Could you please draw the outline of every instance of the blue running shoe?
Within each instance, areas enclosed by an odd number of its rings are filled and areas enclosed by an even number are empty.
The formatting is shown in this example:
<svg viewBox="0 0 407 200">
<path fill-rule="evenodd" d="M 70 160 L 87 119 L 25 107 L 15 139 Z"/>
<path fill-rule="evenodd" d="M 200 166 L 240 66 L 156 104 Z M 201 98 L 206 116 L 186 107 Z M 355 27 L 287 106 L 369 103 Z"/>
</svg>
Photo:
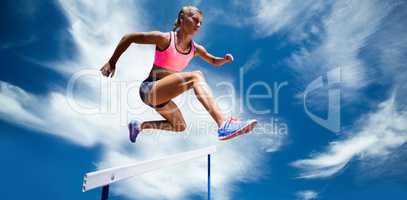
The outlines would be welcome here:
<svg viewBox="0 0 407 200">
<path fill-rule="evenodd" d="M 218 136 L 219 140 L 227 140 L 235 137 L 249 132 L 256 126 L 257 122 L 255 119 L 247 121 L 241 121 L 237 120 L 234 118 L 229 118 L 218 130 Z"/>
<path fill-rule="evenodd" d="M 129 133 L 129 138 L 132 143 L 135 143 L 136 139 L 138 135 L 141 131 L 141 122 L 137 120 L 134 120 L 130 121 L 128 125 Z"/>
</svg>

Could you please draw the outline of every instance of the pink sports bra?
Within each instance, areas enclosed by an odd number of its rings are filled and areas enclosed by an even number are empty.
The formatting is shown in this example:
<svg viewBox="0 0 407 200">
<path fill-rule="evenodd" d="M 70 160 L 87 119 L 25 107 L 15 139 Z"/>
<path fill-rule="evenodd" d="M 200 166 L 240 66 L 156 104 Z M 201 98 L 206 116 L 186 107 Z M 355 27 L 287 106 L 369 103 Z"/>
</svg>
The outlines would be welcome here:
<svg viewBox="0 0 407 200">
<path fill-rule="evenodd" d="M 195 45 L 193 41 L 191 41 L 191 47 L 189 52 L 187 53 L 183 53 L 178 51 L 175 46 L 175 34 L 174 32 L 170 32 L 170 42 L 169 46 L 165 49 L 164 50 L 160 50 L 156 47 L 155 54 L 154 65 L 155 65 L 162 68 L 172 70 L 178 72 L 182 71 L 188 64 L 193 57 L 194 57 L 195 51 Z"/>
</svg>

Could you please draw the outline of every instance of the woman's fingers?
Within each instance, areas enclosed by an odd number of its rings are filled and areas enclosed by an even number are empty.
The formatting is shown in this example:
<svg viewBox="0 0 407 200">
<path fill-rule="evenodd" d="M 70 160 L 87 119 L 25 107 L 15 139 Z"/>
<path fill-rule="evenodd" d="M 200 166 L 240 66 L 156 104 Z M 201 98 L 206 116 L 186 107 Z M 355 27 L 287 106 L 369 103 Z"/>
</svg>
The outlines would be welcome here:
<svg viewBox="0 0 407 200">
<path fill-rule="evenodd" d="M 115 73 L 115 69 L 112 69 L 110 77 L 113 77 Z"/>
<path fill-rule="evenodd" d="M 114 65 L 113 67 L 108 63 L 104 65 L 100 70 L 103 76 L 109 77 L 113 77 L 115 73 L 115 69 Z"/>
<path fill-rule="evenodd" d="M 227 54 L 228 57 L 230 61 L 233 61 L 234 59 L 232 55 L 231 54 Z"/>
<path fill-rule="evenodd" d="M 104 68 L 102 68 L 101 71 L 102 75 L 107 76 L 107 70 Z"/>
<path fill-rule="evenodd" d="M 103 76 L 104 76 L 108 77 L 110 73 L 109 71 L 110 70 L 105 67 L 107 66 L 103 66 L 100 70 Z"/>
<path fill-rule="evenodd" d="M 225 60 L 229 62 L 232 62 L 234 59 L 232 55 L 230 54 L 226 54 L 224 57 Z"/>
</svg>

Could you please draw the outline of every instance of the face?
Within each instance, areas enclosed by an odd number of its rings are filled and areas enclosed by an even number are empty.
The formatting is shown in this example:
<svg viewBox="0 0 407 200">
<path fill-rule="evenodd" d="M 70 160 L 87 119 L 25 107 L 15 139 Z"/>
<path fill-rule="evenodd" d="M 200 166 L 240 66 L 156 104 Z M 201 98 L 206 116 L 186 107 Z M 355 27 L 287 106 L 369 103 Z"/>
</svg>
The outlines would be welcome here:
<svg viewBox="0 0 407 200">
<path fill-rule="evenodd" d="M 189 11 L 191 12 L 186 12 L 181 19 L 181 29 L 183 29 L 186 33 L 194 35 L 195 34 L 198 32 L 200 27 L 202 23 L 203 17 L 200 12 L 194 11 Z"/>
</svg>

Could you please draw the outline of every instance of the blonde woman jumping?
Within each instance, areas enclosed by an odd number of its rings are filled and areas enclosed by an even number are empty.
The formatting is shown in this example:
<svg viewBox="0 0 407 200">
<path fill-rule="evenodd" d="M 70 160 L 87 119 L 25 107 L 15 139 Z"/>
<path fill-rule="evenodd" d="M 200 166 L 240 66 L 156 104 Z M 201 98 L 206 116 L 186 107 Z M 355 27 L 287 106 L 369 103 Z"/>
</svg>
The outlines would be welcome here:
<svg viewBox="0 0 407 200">
<path fill-rule="evenodd" d="M 257 120 L 240 121 L 232 117 L 228 118 L 224 117 L 206 85 L 203 75 L 200 71 L 186 72 L 182 72 L 194 56 L 198 56 L 210 64 L 217 66 L 234 61 L 231 54 L 227 54 L 223 57 L 216 57 L 207 52 L 203 46 L 196 43 L 192 40 L 194 35 L 199 31 L 203 18 L 203 13 L 197 8 L 193 6 L 184 6 L 180 11 L 171 32 L 161 32 L 157 31 L 147 32 L 137 32 L 128 34 L 123 37 L 116 48 L 112 56 L 109 60 L 101 69 L 102 74 L 107 77 L 113 77 L 116 67 L 117 60 L 130 45 L 131 43 L 144 44 L 152 44 L 156 45 L 154 64 L 148 78 L 144 80 L 140 87 L 139 93 L 143 102 L 156 110 L 165 120 L 151 121 L 145 121 L 143 122 L 136 120 L 131 121 L 128 126 L 129 130 L 129 137 L 131 142 L 135 142 L 138 135 L 145 129 L 160 129 L 172 131 L 185 131 L 186 124 L 182 114 L 172 99 L 192 88 L 198 99 L 209 113 L 218 126 L 218 135 L 220 140 L 226 140 L 242 134 L 250 132 L 256 125 Z"/>
</svg>

